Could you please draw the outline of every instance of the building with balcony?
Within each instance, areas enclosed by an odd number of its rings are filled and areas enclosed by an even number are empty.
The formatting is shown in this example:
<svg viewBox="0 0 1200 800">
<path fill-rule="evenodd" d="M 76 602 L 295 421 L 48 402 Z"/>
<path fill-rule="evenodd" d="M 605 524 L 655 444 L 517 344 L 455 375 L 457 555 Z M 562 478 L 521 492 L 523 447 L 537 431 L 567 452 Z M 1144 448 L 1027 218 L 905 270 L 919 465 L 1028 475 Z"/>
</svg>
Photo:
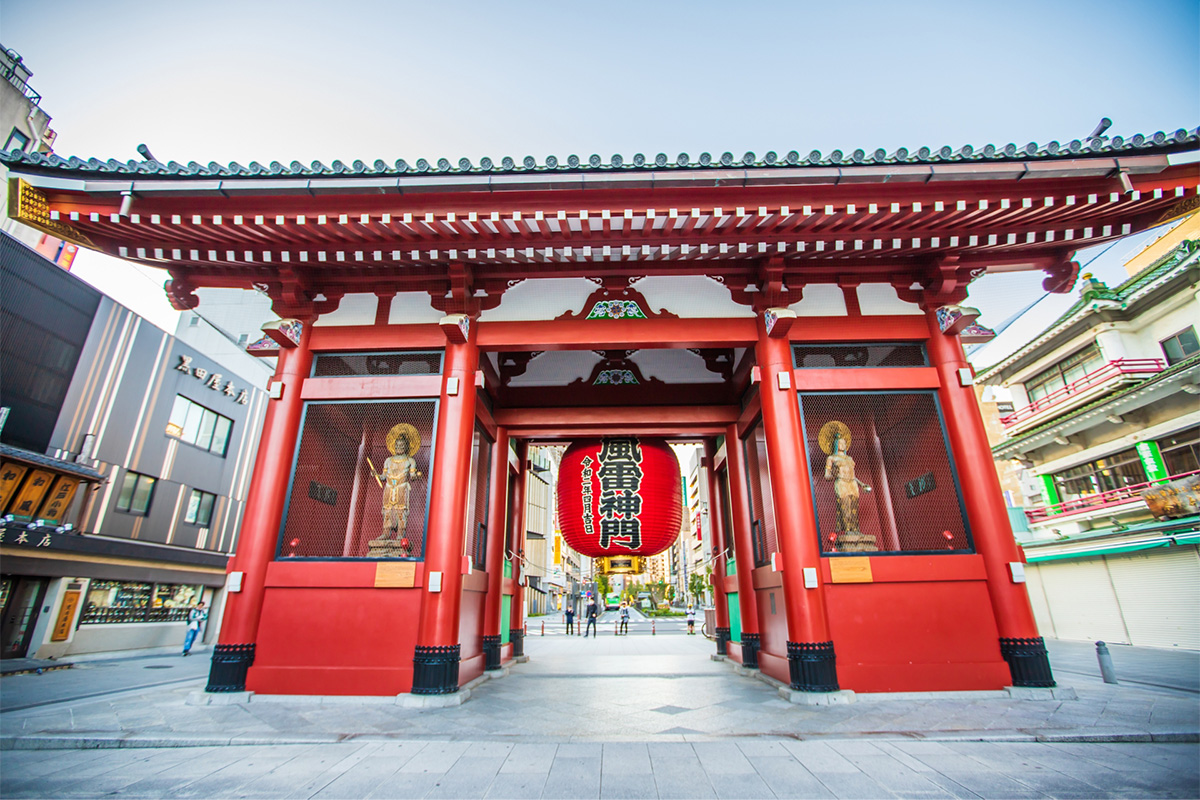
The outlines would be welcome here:
<svg viewBox="0 0 1200 800">
<path fill-rule="evenodd" d="M 1115 288 L 1083 275 L 1078 302 L 1023 347 L 977 375 L 984 399 L 1001 408 L 993 452 L 1012 505 L 1019 505 L 1024 494 L 1025 525 L 1013 525 L 1026 555 L 1029 592 L 1041 631 L 1062 638 L 1200 649 L 1200 501 L 1192 488 L 1191 509 L 1171 517 L 1155 518 L 1142 493 L 1164 484 L 1200 476 L 1200 293 L 1200 237 L 1193 217 L 1151 244 L 1126 266 L 1132 276 Z"/>
</svg>

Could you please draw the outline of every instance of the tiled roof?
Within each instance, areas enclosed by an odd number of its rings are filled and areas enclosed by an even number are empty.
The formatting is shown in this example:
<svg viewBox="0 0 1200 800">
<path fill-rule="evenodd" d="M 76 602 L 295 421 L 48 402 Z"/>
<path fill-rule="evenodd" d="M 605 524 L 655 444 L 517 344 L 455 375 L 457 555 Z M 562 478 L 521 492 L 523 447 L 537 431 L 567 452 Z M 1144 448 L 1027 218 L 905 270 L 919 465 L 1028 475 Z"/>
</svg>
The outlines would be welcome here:
<svg viewBox="0 0 1200 800">
<path fill-rule="evenodd" d="M 1183 240 L 1171 251 L 1152 264 L 1114 288 L 1104 286 L 1090 287 L 1085 284 L 1080 297 L 1070 308 L 1033 338 L 1030 342 L 999 362 L 979 372 L 975 378 L 979 381 L 984 381 L 1005 367 L 1009 366 L 1036 347 L 1040 346 L 1058 328 L 1071 320 L 1097 299 L 1120 303 L 1128 300 L 1142 289 L 1181 265 L 1200 249 L 1200 240 Z"/>
<path fill-rule="evenodd" d="M 606 159 L 595 153 L 585 159 L 573 154 L 562 160 L 555 156 L 547 156 L 540 162 L 531 155 L 519 160 L 506 156 L 497 162 L 485 156 L 477 165 L 465 157 L 453 162 L 445 157 L 432 162 L 420 157 L 413 165 L 400 158 L 390 165 L 381 159 L 369 164 L 359 159 L 348 165 L 336 159 L 328 166 L 316 160 L 307 166 L 296 160 L 287 165 L 275 160 L 266 166 L 254 161 L 247 165 L 190 162 L 186 165 L 173 161 L 164 164 L 155 160 L 105 160 L 24 153 L 18 150 L 0 152 L 0 161 L 9 166 L 23 166 L 65 171 L 128 176 L 166 176 L 188 178 L 241 177 L 298 177 L 324 175 L 394 176 L 404 174 L 432 174 L 620 172 L 743 168 L 832 167 L 887 164 L 906 165 L 1072 159 L 1095 156 L 1158 154 L 1195 149 L 1200 145 L 1200 128 L 1189 131 L 1181 128 L 1173 133 L 1138 134 L 1126 139 L 1120 136 L 1077 139 L 1066 143 L 986 145 L 977 149 L 972 146 L 909 149 L 857 149 L 847 153 L 837 149 L 825 155 L 815 149 L 805 156 L 795 149 L 782 155 L 772 150 L 760 156 L 748 151 L 740 157 L 729 151 L 717 156 L 704 152 L 694 159 L 682 152 L 672 161 L 664 152 L 650 158 L 638 153 L 628 160 L 618 154 Z"/>
<path fill-rule="evenodd" d="M 93 468 L 55 458 L 12 446 L 0 444 L 0 457 L 11 458 L 90 480 L 103 480 L 104 476 Z"/>
</svg>

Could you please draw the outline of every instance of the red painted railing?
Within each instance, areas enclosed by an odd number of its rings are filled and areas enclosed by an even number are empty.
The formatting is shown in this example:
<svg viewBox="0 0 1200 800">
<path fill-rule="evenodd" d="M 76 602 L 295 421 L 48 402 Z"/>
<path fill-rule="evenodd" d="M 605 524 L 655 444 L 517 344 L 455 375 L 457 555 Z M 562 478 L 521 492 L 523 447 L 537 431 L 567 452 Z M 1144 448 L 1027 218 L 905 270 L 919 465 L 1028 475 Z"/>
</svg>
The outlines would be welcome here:
<svg viewBox="0 0 1200 800">
<path fill-rule="evenodd" d="M 1065 386 L 1001 418 L 1000 422 L 1007 427 L 1015 425 L 1086 390 L 1117 380 L 1124 376 L 1151 375 L 1162 371 L 1166 365 L 1162 359 L 1120 359 L 1111 361 Z"/>
<path fill-rule="evenodd" d="M 1199 470 L 1170 476 L 1160 481 L 1148 482 L 1095 494 L 1084 496 L 1055 504 L 1026 509 L 1025 513 L 1031 523 L 1041 522 L 1050 518 L 1101 510 L 1107 508 L 1141 500 L 1139 493 L 1143 490 L 1166 480 L 1171 481 L 1199 474 Z"/>
</svg>

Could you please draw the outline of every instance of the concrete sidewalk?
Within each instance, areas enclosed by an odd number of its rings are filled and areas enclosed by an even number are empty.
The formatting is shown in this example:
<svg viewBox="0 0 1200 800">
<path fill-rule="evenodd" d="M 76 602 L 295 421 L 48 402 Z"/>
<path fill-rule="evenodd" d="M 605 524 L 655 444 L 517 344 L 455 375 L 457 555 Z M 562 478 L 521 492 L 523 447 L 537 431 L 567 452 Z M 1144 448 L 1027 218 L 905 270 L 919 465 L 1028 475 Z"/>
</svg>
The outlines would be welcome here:
<svg viewBox="0 0 1200 800">
<path fill-rule="evenodd" d="M 741 737 L 780 737 L 789 739 L 896 738 L 955 741 L 1197 741 L 1200 730 L 1200 696 L 1192 692 L 1128 683 L 1109 685 L 1086 673 L 1086 661 L 1076 652 L 1074 671 L 1059 673 L 1060 686 L 1074 690 L 1077 699 L 1020 700 L 998 692 L 907 695 L 858 695 L 851 704 L 818 707 L 796 706 L 783 699 L 774 686 L 736 673 L 731 664 L 709 660 L 713 645 L 701 637 L 547 637 L 526 640 L 530 663 L 514 666 L 508 676 L 483 682 L 463 705 L 441 709 L 412 709 L 398 705 L 395 698 L 252 696 L 247 704 L 193 705 L 204 685 L 203 676 L 122 692 L 56 702 L 46 693 L 40 705 L 0 713 L 0 749 L 209 746 L 231 744 L 309 744 L 397 738 L 548 743 L 641 741 L 699 742 Z M 19 705 L 21 682 L 77 679 L 66 672 L 4 678 L 4 703 Z M 1173 670 L 1177 684 L 1186 685 L 1191 655 L 1185 653 Z M 146 667 L 133 660 L 123 668 L 140 671 Z"/>
<path fill-rule="evenodd" d="M 1195 798 L 1199 789 L 1194 744 L 1086 744 L 837 740 L 825 742 L 758 739 L 693 742 L 551 743 L 399 740 L 316 745 L 109 750 L 5 752 L 0 791 L 4 798 L 309 798 L 320 800 L 375 798 L 914 798 Z"/>
<path fill-rule="evenodd" d="M 298 798 L 804 798 L 1200 797 L 1198 693 L 1143 683 L 1104 684 L 1088 659 L 1088 644 L 1051 645 L 1052 659 L 1068 666 L 1058 680 L 1079 699 L 1021 700 L 999 694 L 858 696 L 853 704 L 814 707 L 790 704 L 771 686 L 708 658 L 714 646 L 700 636 L 610 637 L 532 637 L 525 642 L 530 661 L 476 687 L 466 704 L 442 709 L 405 709 L 392 698 L 314 698 L 253 696 L 248 703 L 192 706 L 205 678 L 185 678 L 197 659 L 133 658 L 99 668 L 110 686 L 176 674 L 183 680 L 85 698 L 87 672 L 68 671 L 3 678 L 4 701 L 12 710 L 0 713 L 0 796 L 7 798 L 293 797 Z M 1188 687 L 1191 654 L 1117 652 L 1118 674 Z"/>
</svg>

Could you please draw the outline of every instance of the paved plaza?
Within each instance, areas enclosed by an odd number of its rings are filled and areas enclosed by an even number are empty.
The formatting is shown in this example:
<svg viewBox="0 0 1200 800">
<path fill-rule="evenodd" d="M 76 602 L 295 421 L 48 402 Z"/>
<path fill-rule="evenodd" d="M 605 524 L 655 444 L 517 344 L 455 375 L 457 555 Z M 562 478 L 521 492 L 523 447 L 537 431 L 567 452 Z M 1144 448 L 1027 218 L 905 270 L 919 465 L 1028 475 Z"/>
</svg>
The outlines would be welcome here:
<svg viewBox="0 0 1200 800">
<path fill-rule="evenodd" d="M 1114 664 L 1131 679 L 1114 686 L 1101 683 L 1089 643 L 1049 643 L 1060 683 L 1079 699 L 1023 700 L 996 694 L 857 696 L 854 703 L 829 706 L 794 706 L 769 685 L 709 657 L 714 644 L 671 625 L 655 635 L 613 636 L 610 624 L 597 639 L 541 634 L 534 625 L 525 647 L 532 660 L 473 687 L 467 703 L 446 709 L 410 709 L 389 698 L 286 698 L 253 696 L 247 704 L 196 705 L 208 659 L 165 656 L 80 664 L 70 670 L 4 677 L 0 721 L 0 794 L 4 797 L 612 797 L 1196 797 L 1200 794 L 1198 654 L 1114 647 Z M 104 675 L 103 694 L 89 696 L 87 674 Z"/>
</svg>

